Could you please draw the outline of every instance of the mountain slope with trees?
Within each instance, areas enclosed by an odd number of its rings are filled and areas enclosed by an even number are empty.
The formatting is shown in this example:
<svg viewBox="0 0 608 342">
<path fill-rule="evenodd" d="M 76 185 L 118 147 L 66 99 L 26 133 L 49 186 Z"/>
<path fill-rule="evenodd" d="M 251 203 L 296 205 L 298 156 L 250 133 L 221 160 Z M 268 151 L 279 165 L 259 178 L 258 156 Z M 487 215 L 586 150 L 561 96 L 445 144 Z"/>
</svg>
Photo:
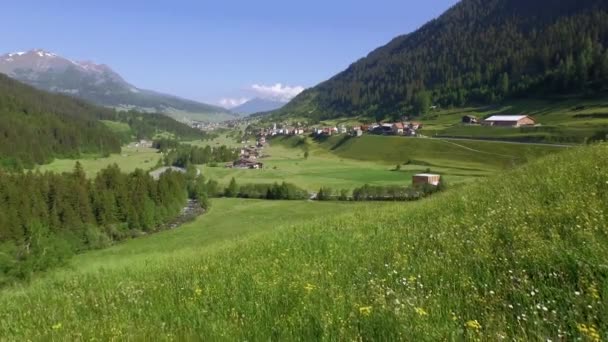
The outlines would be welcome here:
<svg viewBox="0 0 608 342">
<path fill-rule="evenodd" d="M 47 93 L 15 81 L 4 75 L 0 74 L 0 166 L 19 168 L 37 163 L 43 163 L 51 160 L 55 157 L 69 157 L 76 156 L 82 153 L 93 153 L 106 154 L 120 152 L 121 143 L 117 136 L 97 120 L 112 118 L 113 111 L 90 105 L 86 103 L 66 96 Z"/>
<path fill-rule="evenodd" d="M 49 162 L 56 157 L 67 158 L 78 157 L 84 154 L 93 154 L 106 155 L 120 152 L 122 144 L 137 139 L 153 139 L 158 133 L 168 133 L 179 139 L 198 139 L 202 137 L 202 132 L 162 114 L 132 112 L 119 112 L 112 109 L 96 106 L 68 96 L 42 91 L 0 74 L 0 168 L 19 169 Z M 99 120 L 121 122 L 129 125 L 130 131 L 127 136 L 113 132 Z"/>
<path fill-rule="evenodd" d="M 280 116 L 302 116 L 314 119 L 357 116 L 397 116 L 413 113 L 418 114 L 427 111 L 430 103 L 443 106 L 461 106 L 467 104 L 495 104 L 512 97 L 540 97 L 569 94 L 588 95 L 605 94 L 608 88 L 608 2 L 599 0 L 528 1 L 520 0 L 463 0 L 441 16 L 412 33 L 398 37 L 352 65 L 346 70 L 327 81 L 304 92 L 274 114 Z"/>
</svg>

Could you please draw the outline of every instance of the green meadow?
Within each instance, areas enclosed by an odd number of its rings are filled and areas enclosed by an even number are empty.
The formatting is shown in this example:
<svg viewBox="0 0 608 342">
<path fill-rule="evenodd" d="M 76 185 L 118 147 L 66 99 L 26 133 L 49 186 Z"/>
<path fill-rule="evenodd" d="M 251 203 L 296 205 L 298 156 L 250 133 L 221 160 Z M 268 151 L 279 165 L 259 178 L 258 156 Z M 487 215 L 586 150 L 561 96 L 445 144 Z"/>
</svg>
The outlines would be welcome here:
<svg viewBox="0 0 608 342">
<path fill-rule="evenodd" d="M 604 261 L 608 258 L 608 149 L 607 145 L 568 149 L 416 203 L 329 203 L 214 200 L 210 213 L 178 229 L 130 241 L 105 250 L 83 254 L 75 259 L 70 268 L 45 275 L 32 283 L 4 290 L 0 296 L 0 330 L 5 340 L 276 340 L 406 340 L 425 341 L 448 340 L 602 340 L 608 336 L 608 275 Z"/>
<path fill-rule="evenodd" d="M 225 168 L 221 165 L 215 167 L 199 166 L 203 174 L 226 185 L 233 176 L 240 183 L 267 183 L 287 181 L 314 192 L 324 185 L 337 189 L 351 189 L 365 184 L 376 185 L 409 185 L 413 174 L 429 170 L 442 174 L 449 183 L 454 184 L 466 182 L 488 176 L 505 169 L 511 168 L 546 155 L 564 150 L 562 146 L 555 146 L 476 141 L 455 141 L 366 135 L 357 139 L 342 135 L 318 141 L 302 137 L 280 137 L 272 139 L 263 152 L 269 157 L 261 159 L 264 164 L 264 170 L 249 170 Z M 305 158 L 305 150 L 309 151 L 309 157 Z"/>
<path fill-rule="evenodd" d="M 37 167 L 37 169 L 43 172 L 47 171 L 56 172 L 68 172 L 73 170 L 76 162 L 80 162 L 88 177 L 93 177 L 101 170 L 112 164 L 116 164 L 125 172 L 131 172 L 138 168 L 144 170 L 148 170 L 156 166 L 161 156 L 156 149 L 148 148 L 140 148 L 129 146 L 123 146 L 121 154 L 113 154 L 108 157 L 92 156 L 88 156 L 78 159 L 56 159 L 51 163 L 43 165 Z"/>
</svg>

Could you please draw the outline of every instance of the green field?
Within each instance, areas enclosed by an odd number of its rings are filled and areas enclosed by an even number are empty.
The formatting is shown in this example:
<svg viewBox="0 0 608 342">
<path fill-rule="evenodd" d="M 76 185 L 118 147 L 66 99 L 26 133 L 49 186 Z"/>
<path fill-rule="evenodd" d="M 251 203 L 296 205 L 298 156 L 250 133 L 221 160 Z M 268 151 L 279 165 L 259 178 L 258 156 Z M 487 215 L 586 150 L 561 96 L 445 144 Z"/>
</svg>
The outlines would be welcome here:
<svg viewBox="0 0 608 342">
<path fill-rule="evenodd" d="M 233 200 L 215 201 L 211 213 L 179 229 L 128 242 L 112 248 L 79 256 L 72 264 L 73 269 L 52 273 L 30 285 L 6 290 L 0 296 L 0 331 L 7 340 L 86 340 L 90 339 L 143 340 L 453 340 L 583 340 L 604 339 L 608 331 L 608 274 L 605 269 L 608 247 L 608 146 L 596 146 L 570 150 L 420 202 L 392 204 L 364 203 L 353 208 L 347 203 L 278 202 Z"/>
<path fill-rule="evenodd" d="M 156 166 L 161 156 L 156 149 L 146 148 L 140 148 L 124 146 L 121 154 L 114 154 L 108 157 L 88 156 L 77 160 L 71 159 L 55 159 L 52 163 L 39 166 L 37 169 L 41 171 L 62 172 L 72 172 L 76 162 L 80 162 L 89 177 L 93 177 L 101 170 L 112 164 L 116 164 L 125 172 L 131 172 L 138 168 L 148 170 Z"/>
<path fill-rule="evenodd" d="M 227 169 L 221 165 L 217 167 L 201 166 L 202 174 L 227 185 L 233 176 L 240 183 L 268 183 L 284 181 L 290 182 L 311 191 L 316 191 L 322 186 L 329 186 L 338 189 L 351 189 L 365 184 L 376 185 L 409 185 L 413 174 L 425 171 L 430 168 L 432 172 L 441 173 L 449 183 L 454 184 L 487 176 L 505 168 L 509 168 L 564 149 L 563 147 L 476 141 L 448 141 L 395 137 L 371 136 L 367 135 L 360 138 L 350 138 L 343 136 L 335 136 L 321 142 L 314 141 L 297 137 L 272 139 L 264 153 L 271 157 L 260 160 L 264 163 L 264 170 Z M 309 159 L 304 158 L 304 145 L 309 149 Z M 394 171 L 397 164 L 401 164 L 401 170 Z"/>
</svg>

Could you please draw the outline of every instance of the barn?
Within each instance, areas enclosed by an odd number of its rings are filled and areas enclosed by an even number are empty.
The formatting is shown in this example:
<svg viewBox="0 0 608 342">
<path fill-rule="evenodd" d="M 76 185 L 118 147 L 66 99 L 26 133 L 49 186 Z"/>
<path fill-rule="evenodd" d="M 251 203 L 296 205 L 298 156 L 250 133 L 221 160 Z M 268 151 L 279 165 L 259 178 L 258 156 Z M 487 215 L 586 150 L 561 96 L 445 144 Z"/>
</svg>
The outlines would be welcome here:
<svg viewBox="0 0 608 342">
<path fill-rule="evenodd" d="M 413 176 L 413 184 L 414 186 L 418 186 L 427 184 L 437 186 L 440 184 L 441 176 L 437 174 L 421 173 L 423 174 L 417 174 Z"/>
<path fill-rule="evenodd" d="M 525 115 L 494 115 L 484 120 L 484 124 L 490 126 L 513 127 L 532 126 L 536 124 L 536 121 L 532 117 Z"/>
</svg>

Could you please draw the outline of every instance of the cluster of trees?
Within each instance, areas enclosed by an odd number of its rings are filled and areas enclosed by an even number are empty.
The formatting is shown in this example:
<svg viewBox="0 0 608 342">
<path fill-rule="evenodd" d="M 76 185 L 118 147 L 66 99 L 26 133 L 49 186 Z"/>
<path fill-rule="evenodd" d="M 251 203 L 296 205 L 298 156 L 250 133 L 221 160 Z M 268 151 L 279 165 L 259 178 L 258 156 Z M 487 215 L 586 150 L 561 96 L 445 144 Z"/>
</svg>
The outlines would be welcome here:
<svg viewBox="0 0 608 342">
<path fill-rule="evenodd" d="M 142 113 L 134 111 L 129 111 L 131 112 L 116 113 L 116 120 L 122 122 L 129 124 L 133 135 L 137 140 L 144 139 L 153 139 L 158 133 L 167 133 L 184 140 L 192 140 L 201 139 L 203 136 L 203 132 L 188 125 L 177 121 L 163 114 L 149 113 Z"/>
<path fill-rule="evenodd" d="M 0 74 L 0 168 L 18 170 L 38 164 L 46 163 L 57 157 L 74 157 L 84 153 L 95 153 L 103 155 L 120 152 L 121 142 L 108 128 L 97 120 L 106 114 L 105 110 L 65 96 L 43 92 L 13 80 L 4 75 Z"/>
<path fill-rule="evenodd" d="M 418 114 L 426 112 L 432 104 L 444 106 L 461 106 L 467 104 L 496 104 L 508 97 L 542 96 L 571 93 L 596 94 L 605 92 L 608 88 L 608 2 L 599 0 L 564 0 L 557 2 L 550 0 L 520 1 L 506 0 L 464 0 L 414 33 L 399 37 L 352 65 L 345 71 L 318 86 L 303 93 L 283 109 L 282 113 L 310 114 L 317 120 L 331 117 Z"/>
<path fill-rule="evenodd" d="M 330 201 L 332 200 L 347 201 L 351 200 L 356 201 L 411 201 L 420 199 L 440 191 L 445 190 L 446 186 L 445 182 L 441 182 L 439 186 L 427 185 L 415 187 L 378 186 L 373 186 L 368 184 L 350 191 L 344 189 L 337 191 L 328 187 L 323 187 L 317 192 L 316 200 L 321 201 Z"/>
<path fill-rule="evenodd" d="M 258 199 L 279 200 L 299 200 L 308 199 L 308 192 L 292 184 L 284 182 L 280 184 L 279 183 L 269 184 L 245 184 L 239 186 L 233 177 L 224 192 L 224 197 L 232 197 Z"/>
<path fill-rule="evenodd" d="M 113 242 L 156 229 L 161 225 L 179 215 L 186 202 L 189 189 L 195 198 L 204 198 L 206 188 L 199 185 L 199 180 L 189 180 L 182 173 L 166 172 L 157 181 L 143 171 L 137 170 L 129 174 L 122 173 L 116 164 L 99 172 L 94 180 L 87 179 L 81 165 L 77 164 L 73 172 L 63 174 L 30 172 L 26 173 L 5 173 L 0 171 L 0 285 L 14 279 L 28 278 L 33 272 L 41 271 L 65 262 L 73 253 L 83 250 L 103 247 Z"/>
<path fill-rule="evenodd" d="M 211 146 L 200 147 L 184 144 L 176 144 L 159 141 L 155 143 L 155 145 L 165 149 L 166 154 L 164 158 L 164 164 L 168 166 L 175 166 L 185 168 L 192 164 L 200 165 L 204 164 L 228 162 L 233 161 L 238 158 L 239 154 L 238 150 L 230 148 L 224 145 L 217 147 L 209 147 Z"/>
</svg>

